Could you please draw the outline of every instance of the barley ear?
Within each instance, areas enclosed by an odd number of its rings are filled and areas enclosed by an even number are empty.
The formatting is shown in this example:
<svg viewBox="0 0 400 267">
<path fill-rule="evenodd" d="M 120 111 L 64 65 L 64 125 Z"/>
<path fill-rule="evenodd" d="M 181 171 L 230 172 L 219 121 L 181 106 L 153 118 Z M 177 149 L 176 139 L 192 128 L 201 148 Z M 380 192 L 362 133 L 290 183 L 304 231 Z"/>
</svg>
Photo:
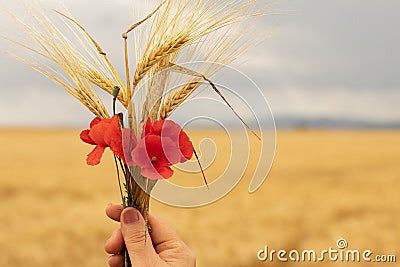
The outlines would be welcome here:
<svg viewBox="0 0 400 267">
<path fill-rule="evenodd" d="M 261 137 L 253 130 L 251 128 L 237 112 L 212 81 L 210 80 L 202 74 L 195 71 L 173 63 L 168 64 L 170 65 L 171 71 L 196 77 L 200 79 L 200 78 L 209 83 L 212 88 L 232 111 L 236 116 L 248 129 L 254 135 L 261 141 Z M 183 103 L 182 99 L 187 99 L 188 95 L 178 95 L 178 99 L 173 99 L 170 101 L 177 106 L 173 109 L 175 109 L 179 104 L 176 105 L 175 103 Z M 161 115 L 165 116 L 168 112 L 164 110 L 163 110 Z M 191 92 L 189 89 L 188 93 L 193 93 L 193 89 Z"/>
</svg>

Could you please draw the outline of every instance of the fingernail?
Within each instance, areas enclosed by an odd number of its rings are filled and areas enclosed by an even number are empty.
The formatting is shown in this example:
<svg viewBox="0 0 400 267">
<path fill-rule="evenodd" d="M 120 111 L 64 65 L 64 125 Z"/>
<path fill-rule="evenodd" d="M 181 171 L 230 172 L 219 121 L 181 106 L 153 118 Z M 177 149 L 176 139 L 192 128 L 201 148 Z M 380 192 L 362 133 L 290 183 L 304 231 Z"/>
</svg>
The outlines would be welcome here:
<svg viewBox="0 0 400 267">
<path fill-rule="evenodd" d="M 123 218 L 125 224 L 131 224 L 137 222 L 139 220 L 139 216 L 138 211 L 132 208 L 128 208 L 124 213 Z"/>
</svg>

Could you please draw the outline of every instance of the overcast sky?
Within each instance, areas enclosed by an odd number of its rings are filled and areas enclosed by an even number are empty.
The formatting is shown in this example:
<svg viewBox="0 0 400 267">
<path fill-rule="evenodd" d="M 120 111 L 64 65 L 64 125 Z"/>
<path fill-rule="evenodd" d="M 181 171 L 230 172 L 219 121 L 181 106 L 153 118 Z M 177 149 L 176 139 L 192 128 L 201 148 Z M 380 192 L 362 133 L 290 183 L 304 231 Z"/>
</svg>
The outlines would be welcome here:
<svg viewBox="0 0 400 267">
<path fill-rule="evenodd" d="M 381 122 L 400 121 L 400 0 L 286 0 L 274 5 L 275 10 L 291 10 L 295 12 L 261 19 L 258 26 L 265 28 L 271 33 L 269 38 L 251 53 L 245 55 L 246 63 L 240 65 L 239 69 L 245 73 L 259 85 L 268 101 L 275 116 L 279 117 L 284 116 L 362 120 Z M 78 102 L 66 94 L 63 90 L 29 68 L 0 53 L 0 69 L 1 91 L 0 102 L 0 127 L 17 126 L 85 126 L 92 117 Z M 97 1 L 64 0 L 63 2 L 74 16 L 81 22 L 103 46 L 114 62 L 122 63 L 121 31 L 132 22 L 133 7 L 142 8 L 139 0 Z M 0 33 L 13 36 L 15 30 L 3 13 L 0 18 Z M 18 13 L 22 9 L 16 0 L 2 0 L 0 7 Z M 58 8 L 57 1 L 43 1 L 47 7 Z M 6 46 L 3 40 L 0 46 Z"/>
</svg>

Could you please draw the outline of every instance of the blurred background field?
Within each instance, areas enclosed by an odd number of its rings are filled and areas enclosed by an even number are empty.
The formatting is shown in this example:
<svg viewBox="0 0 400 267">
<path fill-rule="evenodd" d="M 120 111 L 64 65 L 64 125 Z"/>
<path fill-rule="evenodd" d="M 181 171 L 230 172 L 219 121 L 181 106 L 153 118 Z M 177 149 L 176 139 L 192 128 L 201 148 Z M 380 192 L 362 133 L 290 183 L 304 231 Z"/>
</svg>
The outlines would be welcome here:
<svg viewBox="0 0 400 267">
<path fill-rule="evenodd" d="M 248 194 L 247 189 L 256 160 L 250 157 L 250 164 L 242 181 L 230 194 L 214 204 L 199 208 L 187 209 L 176 208 L 152 201 L 151 210 L 174 226 L 182 237 L 197 255 L 199 266 L 366 266 L 366 263 L 306 263 L 258 262 L 256 253 L 266 245 L 271 249 L 299 250 L 308 249 L 322 250 L 331 247 L 336 248 L 336 241 L 340 238 L 346 238 L 350 249 L 371 250 L 376 254 L 396 254 L 399 262 L 400 252 L 400 179 L 399 157 L 400 153 L 400 132 L 387 130 L 363 131 L 288 130 L 277 132 L 277 149 L 275 161 L 267 180 L 255 194 Z M 106 218 L 104 209 L 108 202 L 119 202 L 115 172 L 110 153 L 106 155 L 101 166 L 93 168 L 85 165 L 85 156 L 92 148 L 78 141 L 79 130 L 0 130 L 0 143 L 2 151 L 0 157 L 0 245 L 1 249 L 0 266 L 24 267 L 29 266 L 106 266 L 107 256 L 103 251 L 103 244 L 117 224 Z M 216 131 L 190 132 L 194 141 L 209 136 L 218 144 L 226 142 L 225 137 Z M 210 180 L 225 168 L 220 153 L 215 162 L 206 172 Z M 201 181 L 201 176 L 176 172 L 176 180 Z M 369 263 L 368 266 L 397 266 L 396 263 L 386 264 Z M 254 147 L 258 143 L 252 139 Z"/>
<path fill-rule="evenodd" d="M 297 0 L 293 1 L 272 1 L 271 11 L 282 15 L 259 18 L 252 29 L 257 36 L 266 29 L 271 37 L 236 64 L 237 68 L 251 78 L 260 88 L 271 108 L 278 128 L 298 128 L 278 131 L 276 158 L 267 180 L 255 194 L 248 194 L 247 189 L 257 161 L 253 156 L 243 179 L 231 193 L 214 204 L 194 209 L 176 208 L 152 201 L 151 210 L 174 226 L 181 236 L 196 253 L 199 267 L 308 266 L 399 266 L 400 248 L 400 89 L 400 54 L 397 49 L 400 39 L 400 0 L 340 1 Z M 53 130 L 57 127 L 82 128 L 94 117 L 74 99 L 43 77 L 4 54 L 0 53 L 0 78 L 2 82 L 0 104 L 0 190 L 0 267 L 106 266 L 107 256 L 103 250 L 103 244 L 118 224 L 105 217 L 104 209 L 108 202 L 120 202 L 113 161 L 108 151 L 99 167 L 86 167 L 85 158 L 92 148 L 79 141 L 79 130 Z M 100 43 L 120 72 L 124 66 L 121 33 L 134 20 L 133 14 L 149 13 L 141 3 L 154 1 L 82 1 L 62 0 L 69 11 Z M 339 237 L 348 240 L 349 249 L 370 250 L 377 254 L 396 254 L 398 263 L 306 263 L 258 262 L 256 253 L 267 245 L 271 249 L 307 249 L 322 250 L 335 247 Z M 207 136 L 215 141 L 219 152 L 213 165 L 205 171 L 210 182 L 220 175 L 226 165 L 227 135 L 214 131 L 191 131 L 190 136 L 195 142 Z M 204 117 L 205 110 L 223 117 L 220 121 L 229 128 L 237 120 L 232 114 L 213 105 L 196 105 L 192 101 L 189 112 L 177 112 L 178 123 L 198 110 Z M 247 99 L 259 118 L 266 119 L 265 104 L 258 104 L 259 94 L 238 82 L 236 75 L 227 80 L 234 82 L 234 92 Z M 18 37 L 20 30 L 7 16 L 0 16 L 0 36 Z M 203 183 L 200 174 L 188 175 L 177 171 L 173 181 L 183 185 Z M 25 18 L 20 1 L 1 0 L 1 7 Z M 47 8 L 61 10 L 58 1 L 39 1 Z M 251 124 L 253 116 L 238 107 L 237 111 Z M 14 51 L 15 45 L 0 41 L 0 49 Z M 257 141 L 252 137 L 252 152 L 257 152 Z M 103 94 L 106 106 L 111 106 L 111 99 Z M 48 128 L 52 130 L 23 130 L 23 128 Z M 338 128 L 364 128 L 359 130 L 342 130 Z M 339 130 L 318 130 L 307 127 L 335 129 Z"/>
</svg>

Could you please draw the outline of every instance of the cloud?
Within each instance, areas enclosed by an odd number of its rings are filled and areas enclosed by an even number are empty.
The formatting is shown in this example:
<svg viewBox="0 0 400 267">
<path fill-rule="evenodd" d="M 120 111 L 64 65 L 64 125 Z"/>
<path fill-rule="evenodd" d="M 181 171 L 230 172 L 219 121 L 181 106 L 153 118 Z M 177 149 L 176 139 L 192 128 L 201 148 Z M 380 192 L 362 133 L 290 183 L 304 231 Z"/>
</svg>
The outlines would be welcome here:
<svg viewBox="0 0 400 267">
<path fill-rule="evenodd" d="M 320 90 L 334 86 L 339 87 L 347 87 L 355 90 L 359 89 L 375 87 L 380 90 L 385 89 L 399 89 L 400 77 L 397 72 L 400 66 L 400 53 L 396 52 L 400 40 L 400 34 L 397 28 L 400 22 L 397 12 L 400 8 L 399 1 L 317 1 L 304 0 L 294 2 L 292 9 L 297 10 L 295 14 L 274 17 L 274 25 L 279 24 L 273 30 L 273 35 L 255 52 L 247 65 L 254 75 L 261 76 L 267 75 L 272 84 L 298 86 L 305 88 L 320 88 Z"/>
<path fill-rule="evenodd" d="M 85 126 L 94 116 L 85 110 L 83 106 L 65 92 L 55 88 L 22 87 L 18 90 L 14 91 L 11 98 L 4 97 L 0 98 L 1 113 L 0 118 L 0 125 L 12 127 L 47 127 L 51 126 L 60 127 L 78 127 Z"/>
<path fill-rule="evenodd" d="M 400 2 L 396 0 L 356 0 L 352 1 L 338 0 L 300 0 L 292 2 L 283 2 L 272 7 L 276 10 L 295 10 L 294 14 L 264 17 L 255 27 L 255 35 L 264 29 L 272 34 L 265 42 L 248 55 L 246 62 L 237 66 L 257 82 L 267 97 L 275 114 L 302 115 L 314 117 L 339 117 L 374 120 L 399 120 L 400 82 L 400 54 L 398 48 L 400 41 L 400 33 L 397 28 L 400 24 Z M 76 101 L 55 85 L 33 71 L 4 55 L 0 55 L 0 78 L 2 82 L 0 102 L 0 125 L 43 125 L 42 117 L 46 117 L 46 123 L 57 125 L 61 121 L 71 125 L 84 125 L 90 116 Z M 91 1 L 63 0 L 70 11 L 102 45 L 119 71 L 123 73 L 123 59 L 121 33 L 146 10 L 151 10 L 151 3 L 147 8 L 144 1 Z M 14 25 L 4 16 L 0 16 L 0 33 L 9 35 L 18 34 Z M 20 13 L 20 6 L 16 0 L 2 0 L 1 7 Z M 243 86 L 237 89 L 240 94 L 246 94 L 249 99 L 258 97 Z M 56 7 L 53 0 L 42 1 L 45 7 Z M 2 40 L 0 45 L 3 49 L 5 45 Z M 236 82 L 232 75 L 231 80 Z"/>
</svg>

